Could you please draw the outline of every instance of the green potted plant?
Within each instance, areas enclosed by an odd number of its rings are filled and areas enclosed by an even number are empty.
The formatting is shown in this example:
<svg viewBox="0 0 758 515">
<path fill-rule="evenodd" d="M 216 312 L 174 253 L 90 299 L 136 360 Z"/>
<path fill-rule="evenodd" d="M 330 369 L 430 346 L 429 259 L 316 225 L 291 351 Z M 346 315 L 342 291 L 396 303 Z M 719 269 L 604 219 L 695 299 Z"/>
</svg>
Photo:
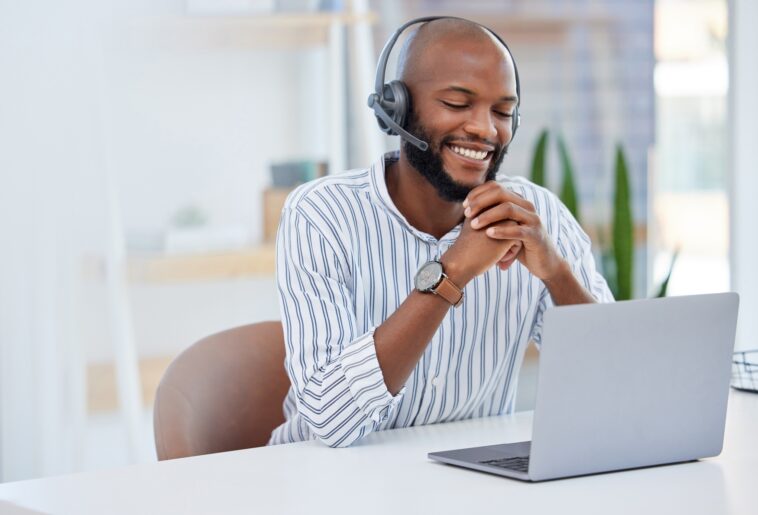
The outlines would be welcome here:
<svg viewBox="0 0 758 515">
<path fill-rule="evenodd" d="M 618 300 L 627 300 L 633 298 L 634 246 L 634 225 L 629 180 L 628 163 L 622 146 L 619 142 L 616 146 L 614 165 L 614 195 L 610 238 L 606 237 L 602 229 L 597 231 L 601 255 L 601 272 L 606 279 L 613 295 Z M 558 136 L 557 140 L 562 179 L 558 196 L 581 224 L 579 204 L 573 165 L 566 144 L 562 137 Z M 547 152 L 549 145 L 549 131 L 543 128 L 535 144 L 531 167 L 531 180 L 541 186 L 548 187 L 546 177 Z M 662 297 L 666 295 L 669 282 L 678 254 L 678 250 L 673 255 L 665 280 L 656 288 L 655 297 Z"/>
</svg>

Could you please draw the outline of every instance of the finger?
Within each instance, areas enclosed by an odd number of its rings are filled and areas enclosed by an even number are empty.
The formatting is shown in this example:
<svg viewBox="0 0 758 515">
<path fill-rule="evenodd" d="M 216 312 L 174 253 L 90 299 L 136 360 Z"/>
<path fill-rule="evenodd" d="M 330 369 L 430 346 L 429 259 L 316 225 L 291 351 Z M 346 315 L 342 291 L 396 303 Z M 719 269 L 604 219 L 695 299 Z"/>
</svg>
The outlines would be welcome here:
<svg viewBox="0 0 758 515">
<path fill-rule="evenodd" d="M 503 271 L 507 270 L 513 263 L 517 260 L 518 254 L 507 260 L 498 262 L 497 265 L 500 270 Z"/>
<path fill-rule="evenodd" d="M 511 246 L 506 251 L 500 259 L 500 261 L 504 261 L 510 259 L 513 255 L 518 253 L 522 244 L 519 240 L 513 240 Z"/>
<path fill-rule="evenodd" d="M 503 261 L 507 261 L 515 257 L 520 251 L 522 247 L 522 242 L 517 242 L 509 248 L 509 249 L 504 255 L 501 259 L 501 263 Z"/>
<path fill-rule="evenodd" d="M 498 184 L 493 181 L 476 188 L 470 192 L 466 199 L 466 216 L 474 217 L 481 211 L 493 205 L 505 202 L 510 198 L 506 191 Z M 511 196 L 516 197 L 513 194 Z"/>
<path fill-rule="evenodd" d="M 506 252 L 504 256 L 497 262 L 499 263 L 508 263 L 509 261 L 513 261 L 519 254 L 520 251 L 521 253 L 521 249 L 519 246 L 519 250 L 514 252 L 510 251 Z"/>
<path fill-rule="evenodd" d="M 470 202 L 482 194 L 492 189 L 498 189 L 502 187 L 495 181 L 486 181 L 486 182 L 472 189 L 464 200 L 463 203 L 463 207 L 465 208 L 469 206 Z"/>
<path fill-rule="evenodd" d="M 464 213 L 467 217 L 471 218 L 475 217 L 482 211 L 495 205 L 510 202 L 515 204 L 530 212 L 536 212 L 533 204 L 514 192 L 505 188 L 498 184 L 493 182 L 494 186 L 489 186 L 485 189 L 483 185 L 474 190 L 468 195 Z"/>
<path fill-rule="evenodd" d="M 533 229 L 527 225 L 517 224 L 496 224 L 487 228 L 486 231 L 487 236 L 499 240 L 507 240 L 511 239 L 525 242 L 533 238 Z"/>
<path fill-rule="evenodd" d="M 506 202 L 486 209 L 470 221 L 473 229 L 478 229 L 502 222 L 509 221 L 514 221 L 521 224 L 532 225 L 538 225 L 541 223 L 539 217 L 534 213 L 527 210 L 520 206 L 510 202 Z"/>
<path fill-rule="evenodd" d="M 518 249 L 516 253 L 510 258 L 506 260 L 502 260 L 498 265 L 502 264 L 501 270 L 505 270 L 511 266 L 515 261 L 521 261 L 523 257 L 525 252 L 525 248 L 522 243 L 517 246 Z"/>
<path fill-rule="evenodd" d="M 470 217 L 474 216 L 483 209 L 482 205 L 487 206 L 480 201 L 483 199 L 490 199 L 497 198 L 498 192 L 500 192 L 502 188 L 494 181 L 488 181 L 472 190 L 463 201 L 464 213 L 465 217 Z"/>
</svg>

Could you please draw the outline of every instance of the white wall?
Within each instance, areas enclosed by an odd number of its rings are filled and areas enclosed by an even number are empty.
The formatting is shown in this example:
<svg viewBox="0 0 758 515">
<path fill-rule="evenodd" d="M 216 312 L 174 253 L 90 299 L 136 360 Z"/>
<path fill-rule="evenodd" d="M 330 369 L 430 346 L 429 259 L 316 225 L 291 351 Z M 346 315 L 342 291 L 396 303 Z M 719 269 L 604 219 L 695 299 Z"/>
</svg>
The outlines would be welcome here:
<svg viewBox="0 0 758 515">
<path fill-rule="evenodd" d="M 731 170 L 730 175 L 730 216 L 731 220 L 730 249 L 731 283 L 732 289 L 740 294 L 740 312 L 736 349 L 758 349 L 758 248 L 758 203 L 756 199 L 758 192 L 758 172 L 756 146 L 758 138 L 758 62 L 755 55 L 758 48 L 758 3 L 752 0 L 731 0 L 729 6 L 729 44 L 730 78 L 729 105 Z"/>
<path fill-rule="evenodd" d="M 195 203 L 207 213 L 212 224 L 244 224 L 250 231 L 250 239 L 256 242 L 260 235 L 261 217 L 260 192 L 269 182 L 269 163 L 276 160 L 325 156 L 325 132 L 317 123 L 323 99 L 323 80 L 305 75 L 306 66 L 325 60 L 324 50 L 297 51 L 223 46 L 191 44 L 187 46 L 156 37 L 156 31 L 170 30 L 174 22 L 167 20 L 165 30 L 160 22 L 122 27 L 122 37 L 112 39 L 104 57 L 107 69 L 108 130 L 112 139 L 112 159 L 120 180 L 127 233 L 148 233 L 161 230 L 175 212 L 189 203 Z M 311 84 L 315 90 L 306 101 L 303 84 Z"/>
<path fill-rule="evenodd" d="M 329 136 L 325 126 L 327 104 L 326 75 L 327 51 L 323 48 L 271 48 L 246 36 L 256 28 L 239 23 L 229 26 L 212 18 L 187 18 L 180 4 L 176 9 L 167 2 L 115 20 L 113 30 L 103 41 L 105 131 L 108 137 L 109 161 L 118 179 L 127 242 L 148 246 L 161 241 L 174 213 L 191 204 L 202 210 L 214 226 L 238 226 L 247 232 L 249 244 L 260 242 L 262 231 L 262 190 L 270 183 L 269 164 L 276 161 L 305 158 L 326 159 Z M 132 284 L 130 297 L 136 343 L 140 356 L 173 355 L 204 335 L 244 323 L 279 318 L 273 277 L 247 280 L 163 285 Z M 107 339 L 107 325 L 92 313 L 104 313 L 102 285 L 91 284 L 83 291 L 81 320 L 86 326 L 86 349 L 88 361 L 109 360 L 113 351 L 101 343 Z M 189 20 L 198 32 L 196 39 L 186 25 Z M 224 38 L 206 36 L 224 31 Z"/>
<path fill-rule="evenodd" d="M 92 7 L 81 2 L 71 5 L 3 2 L 0 6 L 0 178 L 0 367 L 0 479 L 9 480 L 64 471 L 74 466 L 77 428 L 73 422 L 81 419 L 83 386 L 75 367 L 68 360 L 78 352 L 70 305 L 71 286 L 77 266 L 76 256 L 97 225 L 102 203 L 89 195 L 100 181 L 101 153 L 97 152 L 97 117 L 90 86 L 96 79 L 92 65 L 95 60 L 91 51 L 96 40 L 92 25 L 86 24 L 80 10 Z M 100 13 L 92 8 L 92 20 L 97 20 Z M 93 184 L 92 188 L 78 189 L 78 184 Z"/>
<path fill-rule="evenodd" d="M 214 224 L 243 224 L 254 242 L 260 233 L 260 192 L 268 182 L 268 162 L 278 159 L 325 156 L 323 84 L 313 77 L 325 60 L 324 50 L 263 52 L 238 44 L 234 34 L 221 46 L 193 40 L 191 32 L 182 39 L 159 37 L 171 32 L 163 28 L 184 18 L 184 2 L 177 0 L 130 2 L 89 0 L 0 2 L 0 482 L 80 470 L 86 413 L 83 369 L 89 359 L 106 359 L 112 348 L 103 304 L 107 298 L 82 279 L 83 257 L 104 254 L 107 222 L 106 170 L 119 182 L 124 223 L 128 234 L 159 234 L 175 211 L 193 200 L 206 211 Z M 232 285 L 199 285 L 192 295 L 183 287 L 148 289 L 135 287 L 132 293 L 138 340 L 159 342 L 177 351 L 212 330 L 262 318 L 276 318 L 273 282 L 253 280 Z"/>
</svg>

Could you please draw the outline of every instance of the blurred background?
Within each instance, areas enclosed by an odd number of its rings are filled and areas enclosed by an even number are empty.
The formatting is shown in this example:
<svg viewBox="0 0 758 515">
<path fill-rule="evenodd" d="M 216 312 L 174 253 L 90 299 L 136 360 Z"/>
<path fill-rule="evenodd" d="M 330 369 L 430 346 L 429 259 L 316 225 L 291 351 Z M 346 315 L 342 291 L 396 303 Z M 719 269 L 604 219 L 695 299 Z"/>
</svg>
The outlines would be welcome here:
<svg viewBox="0 0 758 515">
<path fill-rule="evenodd" d="M 542 131 L 545 183 L 557 192 L 563 188 L 566 162 L 570 161 L 580 221 L 596 243 L 599 267 L 608 251 L 620 148 L 626 164 L 634 244 L 631 297 L 654 296 L 669 273 L 668 296 L 734 290 L 743 294 L 738 348 L 758 348 L 758 329 L 749 314 L 758 308 L 758 280 L 751 266 L 758 209 L 751 198 L 758 190 L 752 167 L 758 109 L 747 84 L 757 83 L 749 21 L 758 22 L 758 13 L 748 0 L 469 0 L 465 1 L 271 0 L 87 0 L 15 2 L 0 0 L 0 465 L 0 482 L 155 460 L 152 432 L 152 402 L 158 381 L 173 357 L 203 336 L 242 324 L 279 317 L 274 275 L 273 241 L 283 200 L 293 186 L 322 175 L 369 164 L 399 141 L 382 135 L 364 102 L 373 88 L 376 59 L 387 37 L 403 22 L 415 16 L 442 14 L 462 16 L 488 25 L 507 41 L 518 62 L 522 83 L 522 125 L 501 172 L 531 177 Z M 524 387 L 519 408 L 530 409 L 529 389 Z"/>
</svg>

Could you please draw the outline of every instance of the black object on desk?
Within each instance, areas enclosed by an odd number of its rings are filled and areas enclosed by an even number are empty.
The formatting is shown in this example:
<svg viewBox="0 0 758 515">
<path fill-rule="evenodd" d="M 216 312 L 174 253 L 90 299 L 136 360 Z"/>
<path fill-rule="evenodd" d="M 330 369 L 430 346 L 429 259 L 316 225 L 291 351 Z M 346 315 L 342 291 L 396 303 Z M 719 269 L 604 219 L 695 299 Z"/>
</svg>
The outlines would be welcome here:
<svg viewBox="0 0 758 515">
<path fill-rule="evenodd" d="M 737 390 L 748 391 L 758 393 L 758 349 L 735 352 L 733 356 L 732 377 L 731 386 Z"/>
</svg>

